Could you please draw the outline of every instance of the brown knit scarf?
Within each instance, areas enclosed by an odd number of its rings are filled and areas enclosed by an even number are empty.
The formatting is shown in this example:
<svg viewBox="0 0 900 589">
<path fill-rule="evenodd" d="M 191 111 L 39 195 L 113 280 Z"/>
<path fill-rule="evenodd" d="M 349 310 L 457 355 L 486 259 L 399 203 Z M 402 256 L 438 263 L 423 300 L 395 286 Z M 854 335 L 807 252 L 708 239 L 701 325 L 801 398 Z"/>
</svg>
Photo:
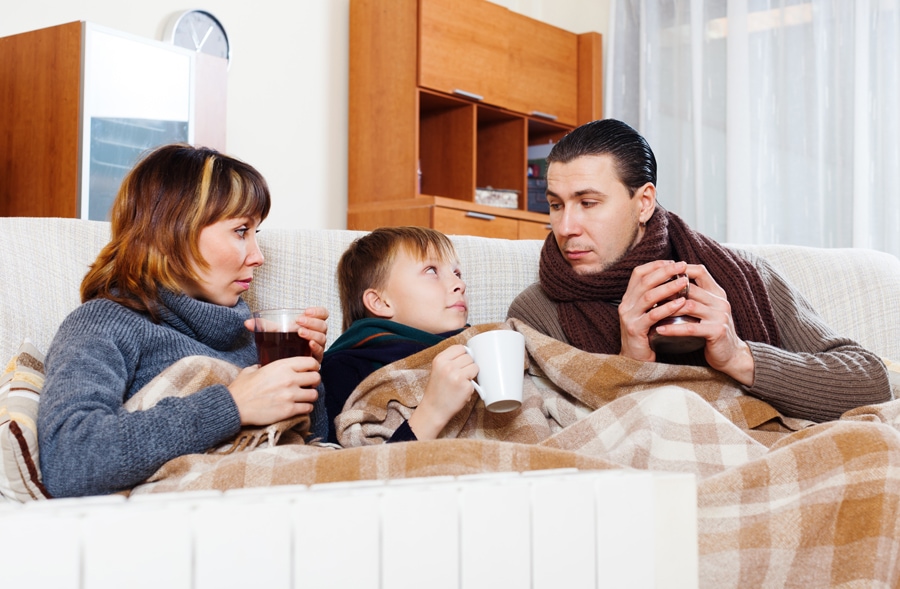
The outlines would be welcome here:
<svg viewBox="0 0 900 589">
<path fill-rule="evenodd" d="M 623 259 L 599 274 L 582 276 L 576 273 L 562 255 L 551 232 L 542 249 L 539 273 L 540 284 L 550 299 L 558 303 L 558 316 L 562 327 L 571 344 L 586 351 L 597 353 L 618 354 L 621 348 L 620 327 L 617 305 L 623 296 L 634 268 L 650 261 L 665 259 L 705 265 L 713 278 L 725 291 L 731 306 L 737 335 L 744 340 L 779 345 L 779 334 L 765 286 L 753 265 L 713 240 L 691 229 L 676 215 L 658 206 L 647 223 L 644 237 Z M 679 364 L 705 364 L 702 350 L 697 353 L 679 356 L 659 357 L 658 361 Z"/>
</svg>

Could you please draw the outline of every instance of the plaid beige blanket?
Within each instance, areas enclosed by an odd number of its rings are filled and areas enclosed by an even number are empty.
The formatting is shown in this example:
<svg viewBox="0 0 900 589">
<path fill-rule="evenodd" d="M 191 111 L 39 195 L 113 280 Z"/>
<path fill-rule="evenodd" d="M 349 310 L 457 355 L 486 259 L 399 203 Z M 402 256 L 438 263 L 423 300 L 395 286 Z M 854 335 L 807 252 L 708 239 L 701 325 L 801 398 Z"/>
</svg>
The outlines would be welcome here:
<svg viewBox="0 0 900 589">
<path fill-rule="evenodd" d="M 748 396 L 731 380 L 709 369 L 636 362 L 616 356 L 588 354 L 537 333 L 513 319 L 507 323 L 473 327 L 446 342 L 377 371 L 360 385 L 337 422 L 340 441 L 351 448 L 337 450 L 324 445 L 304 444 L 288 424 L 279 424 L 264 434 L 254 433 L 238 452 L 184 456 L 170 462 L 132 493 L 306 483 L 571 467 L 584 469 L 627 468 L 690 472 L 698 477 L 699 576 L 702 587 L 898 587 L 900 548 L 900 401 L 856 409 L 834 422 L 819 424 L 783 417 L 768 404 Z M 448 425 L 441 440 L 403 444 L 382 444 L 419 403 L 432 358 L 442 349 L 488 329 L 516 329 L 525 335 L 529 361 L 522 409 L 509 414 L 488 414 L 477 397 Z M 197 373 L 209 359 L 186 359 L 148 386 L 148 399 L 178 393 L 172 373 Z M 219 370 L 206 368 L 194 387 L 216 379 Z"/>
</svg>

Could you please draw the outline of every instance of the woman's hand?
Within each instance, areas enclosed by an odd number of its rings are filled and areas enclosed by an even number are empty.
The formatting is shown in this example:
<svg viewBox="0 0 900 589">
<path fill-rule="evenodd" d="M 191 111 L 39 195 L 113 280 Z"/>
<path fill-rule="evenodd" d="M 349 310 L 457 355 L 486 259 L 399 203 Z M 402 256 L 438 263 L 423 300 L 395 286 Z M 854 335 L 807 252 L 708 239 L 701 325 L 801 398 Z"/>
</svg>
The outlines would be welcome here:
<svg viewBox="0 0 900 589">
<path fill-rule="evenodd" d="M 472 380 L 478 375 L 478 367 L 462 345 L 453 345 L 436 355 L 432 362 L 432 371 L 426 386 L 424 395 L 419 405 L 410 417 L 408 422 L 417 439 L 422 440 L 436 439 L 447 424 L 468 402 L 474 391 Z"/>
<path fill-rule="evenodd" d="M 242 425 L 266 426 L 299 415 L 310 413 L 318 396 L 316 386 L 320 383 L 319 362 L 313 357 L 291 357 L 273 362 L 263 367 L 256 365 L 244 368 L 228 387 L 238 409 Z"/>
<path fill-rule="evenodd" d="M 303 316 L 298 317 L 298 333 L 302 338 L 307 339 L 310 343 L 310 350 L 313 357 L 317 362 L 321 363 L 325 348 L 327 337 L 327 320 L 329 316 L 329 312 L 323 307 L 307 307 Z"/>
</svg>

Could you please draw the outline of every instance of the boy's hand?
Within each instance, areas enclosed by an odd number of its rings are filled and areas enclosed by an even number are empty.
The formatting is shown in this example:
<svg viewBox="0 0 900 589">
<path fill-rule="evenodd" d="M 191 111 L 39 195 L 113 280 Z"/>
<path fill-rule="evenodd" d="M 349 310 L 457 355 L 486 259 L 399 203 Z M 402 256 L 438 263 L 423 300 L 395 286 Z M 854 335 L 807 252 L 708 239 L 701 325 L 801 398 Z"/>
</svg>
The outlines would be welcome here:
<svg viewBox="0 0 900 589">
<path fill-rule="evenodd" d="M 432 363 L 432 370 L 421 402 L 410 418 L 408 423 L 418 440 L 436 439 L 446 425 L 469 401 L 474 391 L 472 380 L 478 375 L 478 367 L 462 345 L 453 345 L 444 350 L 435 357 Z"/>
</svg>

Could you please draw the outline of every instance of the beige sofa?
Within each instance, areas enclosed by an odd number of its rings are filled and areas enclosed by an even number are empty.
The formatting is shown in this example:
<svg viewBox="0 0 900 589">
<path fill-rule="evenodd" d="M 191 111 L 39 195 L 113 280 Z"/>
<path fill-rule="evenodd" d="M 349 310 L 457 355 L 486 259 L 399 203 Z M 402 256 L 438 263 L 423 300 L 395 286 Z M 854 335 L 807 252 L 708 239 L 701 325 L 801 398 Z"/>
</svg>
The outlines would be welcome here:
<svg viewBox="0 0 900 589">
<path fill-rule="evenodd" d="M 41 352 L 46 352 L 59 322 L 79 304 L 78 288 L 83 274 L 109 236 L 107 223 L 60 219 L 0 218 L 0 272 L 6 281 L 0 303 L 0 362 L 13 357 L 26 337 Z M 15 504 L 35 496 L 22 463 L 27 451 L 11 447 L 19 439 L 9 435 L 9 416 L 0 386 L 0 443 L 3 447 L 2 465 L 7 479 L 16 468 L 21 475 L 18 488 L 0 488 L 0 529 L 17 529 L 17 536 L 0 534 L 0 565 L 11 577 L 32 583 L 39 571 L 44 586 L 118 586 L 78 583 L 72 579 L 87 579 L 99 570 L 110 571 L 108 554 L 95 552 L 97 545 L 115 549 L 116 538 L 126 532 L 128 524 L 103 518 L 107 505 L 96 498 Z M 890 255 L 873 251 L 849 249 L 823 249 L 789 246 L 744 246 L 770 260 L 797 286 L 835 329 L 852 337 L 886 359 L 900 359 L 900 260 Z M 287 495 L 264 488 L 259 500 L 251 504 L 239 494 L 229 503 L 208 502 L 211 495 L 184 493 L 185 501 L 170 498 L 165 509 L 142 510 L 138 501 L 128 517 L 144 517 L 139 525 L 179 527 L 189 518 L 180 509 L 189 507 L 202 524 L 191 532 L 186 527 L 180 540 L 193 537 L 194 548 L 174 542 L 147 545 L 146 535 L 131 533 L 129 542 L 144 541 L 145 551 L 120 549 L 119 556 L 126 557 L 133 570 L 143 570 L 140 559 L 164 558 L 173 565 L 166 572 L 184 567 L 184 579 L 222 569 L 215 552 L 206 562 L 205 541 L 215 545 L 221 537 L 231 542 L 236 526 L 261 540 L 252 542 L 267 557 L 303 537 L 321 538 L 321 533 L 334 532 L 344 551 L 348 535 L 324 515 L 324 527 L 285 542 L 287 532 L 270 521 L 263 529 L 251 531 L 252 526 L 264 522 L 260 518 L 272 511 L 273 522 L 285 520 Z M 331 310 L 329 343 L 339 335 L 341 320 L 334 269 L 341 252 L 359 233 L 337 230 L 296 230 L 264 229 L 259 238 L 267 262 L 258 272 L 247 300 L 252 308 L 280 306 L 323 305 Z M 649 570 L 650 581 L 635 586 L 670 587 L 713 587 L 742 586 L 739 562 L 753 570 L 760 569 L 751 545 L 747 556 L 720 556 L 716 551 L 715 535 L 709 533 L 709 522 L 716 509 L 702 503 L 715 496 L 720 480 L 730 490 L 726 470 L 721 477 L 708 477 L 704 483 L 699 520 L 693 506 L 694 491 L 681 489 L 681 508 L 671 512 L 684 518 L 654 525 L 657 547 L 664 536 L 682 551 L 669 551 L 669 561 L 650 558 L 657 570 L 647 569 L 648 542 L 642 542 L 637 558 L 632 550 L 624 572 L 632 579 L 637 568 Z M 504 320 L 508 305 L 518 292 L 536 279 L 541 241 L 511 241 L 454 235 L 470 297 L 470 322 L 474 325 Z M 417 473 L 428 473 L 439 447 L 423 442 L 414 444 L 395 444 L 382 448 L 355 449 L 317 455 L 318 462 L 310 462 L 321 474 L 333 470 L 334 476 L 317 476 L 340 481 L 344 467 L 360 462 L 359 478 L 391 478 L 391 464 L 425 464 Z M 485 449 L 497 449 L 496 444 L 460 439 L 450 463 L 469 467 L 468 473 L 478 472 Z M 284 555 L 283 565 L 265 568 L 271 575 L 296 571 L 295 579 L 309 580 L 310 562 Z M 247 561 L 226 570 L 246 573 L 256 580 L 260 572 L 252 553 L 243 549 L 233 556 L 228 546 L 230 557 Z M 60 566 L 29 568 L 22 560 L 34 552 L 51 557 Z M 697 547 L 687 540 L 697 538 L 697 521 L 706 532 L 706 549 L 697 559 Z M 102 516 L 90 527 L 72 528 L 72 521 L 86 522 L 87 510 Z M 562 454 L 546 448 L 534 454 L 548 459 L 553 466 Z M 810 571 L 800 560 L 797 572 L 785 573 L 787 579 L 801 579 Z M 358 569 L 366 582 L 378 577 L 361 566 L 346 568 L 347 575 Z M 357 558 L 368 558 L 373 552 L 371 546 L 361 542 Z M 777 571 L 787 570 L 796 559 L 790 550 Z M 29 529 L 41 551 L 26 550 Z M 356 504 L 340 503 L 339 512 L 351 513 Z M 247 510 L 244 518 L 229 519 L 235 509 Z M 533 461 L 520 470 L 549 468 Z M 304 505 L 317 495 L 305 495 L 295 505 Z M 407 554 L 401 554 L 403 571 L 410 561 Z M 382 559 L 391 543 L 383 538 Z M 242 492 L 255 489 L 234 489 L 240 482 L 223 485 Z M 628 516 L 623 532 L 635 526 Z M 308 514 L 305 510 L 297 521 L 307 523 Z M 503 470 L 516 471 L 514 459 Z M 431 521 L 416 522 L 430 531 Z M 588 471 L 602 461 L 586 462 Z M 280 485 L 296 481 L 273 481 L 265 484 Z M 229 524 L 220 530 L 213 524 L 224 521 Z M 770 514 L 774 521 L 781 517 L 776 509 Z M 359 514 L 371 513 L 371 506 L 363 507 Z M 102 530 L 91 540 L 90 531 Z M 778 551 L 771 552 L 771 559 L 777 560 Z M 570 502 L 570 491 L 561 491 Z M 406 503 L 400 503 L 401 512 L 406 512 Z M 3 496 L 14 499 L 4 505 Z M 533 545 L 530 558 L 538 554 Z M 365 493 L 353 496 L 363 501 Z M 561 535 L 570 535 L 571 525 Z"/>
</svg>

